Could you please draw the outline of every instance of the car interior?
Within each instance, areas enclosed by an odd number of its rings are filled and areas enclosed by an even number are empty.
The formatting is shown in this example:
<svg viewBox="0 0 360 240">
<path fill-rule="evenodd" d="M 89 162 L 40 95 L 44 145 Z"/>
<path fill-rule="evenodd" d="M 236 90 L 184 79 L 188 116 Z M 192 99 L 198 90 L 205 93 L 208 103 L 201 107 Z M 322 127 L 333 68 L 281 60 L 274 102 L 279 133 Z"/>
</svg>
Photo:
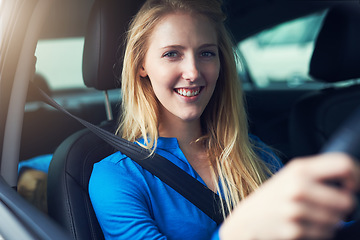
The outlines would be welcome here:
<svg viewBox="0 0 360 240">
<path fill-rule="evenodd" d="M 88 184 L 93 164 L 114 152 L 114 148 L 75 120 L 45 104 L 37 89 L 39 87 L 72 114 L 114 133 L 119 115 L 121 59 L 124 50 L 123 42 L 127 27 L 131 18 L 140 7 L 144 0 L 123 1 L 119 0 L 101 0 L 57 1 L 33 0 L 19 2 L 17 13 L 12 19 L 15 31 L 0 44 L 8 47 L 4 58 L 0 57 L 0 100 L 1 105 L 0 124 L 2 135 L 0 140 L 1 150 L 1 176 L 10 187 L 16 188 L 17 174 L 17 163 L 45 154 L 51 154 L 52 158 L 48 172 L 47 185 L 47 214 L 46 218 L 22 200 L 10 200 L 22 206 L 17 215 L 22 216 L 30 221 L 39 222 L 26 228 L 48 229 L 51 239 L 65 239 L 68 233 L 75 239 L 105 239 L 98 223 L 88 195 Z M 247 59 L 239 52 L 244 69 L 240 73 L 250 84 L 243 83 L 247 105 L 250 132 L 259 137 L 277 153 L 285 165 L 294 157 L 310 155 L 318 153 L 333 134 L 360 104 L 358 80 L 360 76 L 358 64 L 360 60 L 360 20 L 360 4 L 356 1 L 305 1 L 246 1 L 224 0 L 224 6 L 228 15 L 227 23 L 236 43 L 248 38 L 255 34 L 283 23 L 325 10 L 326 14 L 315 42 L 309 64 L 309 75 L 317 85 L 294 88 L 258 88 L 247 67 Z M 83 88 L 79 88 L 54 90 L 45 77 L 35 71 L 36 61 L 34 54 L 38 40 L 47 39 L 60 39 L 80 36 L 84 38 L 82 65 Z M 346 239 L 353 233 L 343 232 L 338 234 L 338 239 Z M 49 226 L 43 226 L 49 216 L 56 224 Z M 29 41 L 30 47 L 24 57 L 24 41 Z M 47 234 L 36 235 L 36 239 L 49 239 Z M 28 37 L 30 30 L 34 30 L 32 35 Z M 22 61 L 32 62 L 23 65 Z M 33 83 L 28 86 L 29 78 Z M 7 235 L 0 230 L 0 235 Z M 2 4 L 0 0 L 0 16 Z M 44 22 L 42 28 L 39 22 Z"/>
<path fill-rule="evenodd" d="M 342 123 L 356 110 L 360 103 L 359 96 L 359 85 L 352 85 L 347 87 L 331 87 L 317 91 L 312 92 L 302 97 L 292 109 L 290 117 L 290 126 L 289 131 L 293 154 L 296 156 L 304 156 L 318 153 L 331 136 Z M 331 83 L 339 83 L 353 79 L 358 79 L 360 76 L 359 68 L 355 65 L 360 59 L 359 48 L 355 47 L 360 39 L 360 33 L 356 24 L 360 19 L 359 9 L 348 6 L 342 6 L 329 10 L 317 39 L 310 64 L 310 74 L 320 81 Z"/>
</svg>

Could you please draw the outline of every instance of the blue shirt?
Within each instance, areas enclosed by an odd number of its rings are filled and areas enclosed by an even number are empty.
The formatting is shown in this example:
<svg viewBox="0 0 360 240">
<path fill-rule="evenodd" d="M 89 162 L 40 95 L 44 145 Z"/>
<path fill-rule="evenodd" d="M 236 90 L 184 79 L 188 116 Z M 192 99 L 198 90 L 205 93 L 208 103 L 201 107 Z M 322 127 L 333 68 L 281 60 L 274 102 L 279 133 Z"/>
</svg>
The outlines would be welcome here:
<svg viewBox="0 0 360 240">
<path fill-rule="evenodd" d="M 193 239 L 219 239 L 216 223 L 199 209 L 177 192 L 150 173 L 145 170 L 125 155 L 119 152 L 117 152 L 95 164 L 89 184 L 89 193 L 97 217 L 106 239 Z M 205 183 L 189 163 L 186 159 L 178 144 L 177 139 L 173 138 L 159 138 L 156 153 L 168 159 L 193 177 L 205 185 Z M 274 163 L 275 169 L 281 168 L 281 163 L 276 159 L 269 157 L 263 160 L 269 163 Z"/>
<path fill-rule="evenodd" d="M 19 174 L 23 170 L 28 168 L 37 170 L 42 171 L 46 173 L 48 172 L 48 169 L 53 155 L 51 154 L 47 154 L 43 155 L 40 155 L 27 160 L 23 161 L 18 164 L 18 170 Z"/>
</svg>

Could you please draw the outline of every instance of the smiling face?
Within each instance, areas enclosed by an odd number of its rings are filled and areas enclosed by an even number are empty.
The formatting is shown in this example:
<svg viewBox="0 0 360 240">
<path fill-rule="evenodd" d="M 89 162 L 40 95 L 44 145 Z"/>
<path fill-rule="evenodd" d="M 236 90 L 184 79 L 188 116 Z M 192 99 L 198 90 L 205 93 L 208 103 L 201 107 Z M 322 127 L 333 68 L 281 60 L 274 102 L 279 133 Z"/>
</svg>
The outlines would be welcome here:
<svg viewBox="0 0 360 240">
<path fill-rule="evenodd" d="M 165 16 L 157 25 L 153 31 L 148 44 L 148 50 L 146 54 L 144 62 L 140 71 L 140 76 L 149 78 L 154 92 L 160 103 L 160 121 L 172 121 L 176 120 L 187 121 L 199 121 L 200 117 L 209 101 L 213 93 L 219 74 L 220 68 L 220 64 L 217 39 L 217 35 L 215 29 L 207 18 L 201 15 L 196 16 L 184 13 L 178 13 Z"/>
</svg>

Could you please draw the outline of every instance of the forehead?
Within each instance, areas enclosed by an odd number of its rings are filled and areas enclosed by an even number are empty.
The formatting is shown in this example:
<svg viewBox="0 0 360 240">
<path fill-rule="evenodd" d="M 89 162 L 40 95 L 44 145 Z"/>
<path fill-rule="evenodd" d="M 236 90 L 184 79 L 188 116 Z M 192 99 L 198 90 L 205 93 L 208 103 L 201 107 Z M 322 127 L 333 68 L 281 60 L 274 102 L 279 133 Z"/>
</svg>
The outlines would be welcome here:
<svg viewBox="0 0 360 240">
<path fill-rule="evenodd" d="M 205 44 L 217 44 L 217 33 L 214 24 L 205 16 L 200 14 L 198 15 L 186 13 L 173 13 L 164 16 L 156 25 L 151 35 L 150 40 L 150 45 L 155 43 L 157 45 L 190 44 L 194 45 L 207 43 Z"/>
</svg>

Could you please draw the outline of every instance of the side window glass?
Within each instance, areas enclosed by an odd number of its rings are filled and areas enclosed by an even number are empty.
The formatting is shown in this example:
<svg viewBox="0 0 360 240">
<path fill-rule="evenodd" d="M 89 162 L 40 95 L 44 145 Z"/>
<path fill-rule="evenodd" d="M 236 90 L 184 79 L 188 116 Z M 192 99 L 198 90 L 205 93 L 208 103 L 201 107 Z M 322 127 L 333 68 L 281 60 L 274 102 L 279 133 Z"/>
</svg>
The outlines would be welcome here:
<svg viewBox="0 0 360 240">
<path fill-rule="evenodd" d="M 293 20 L 263 31 L 238 43 L 238 50 L 243 55 L 251 77 L 257 88 L 284 88 L 305 87 L 309 84 L 314 82 L 308 74 L 310 61 L 314 46 L 314 42 L 319 31 L 326 11 L 318 13 Z"/>
<path fill-rule="evenodd" d="M 36 73 L 42 76 L 47 82 L 51 90 L 61 90 L 73 88 L 85 88 L 82 78 L 82 57 L 84 40 L 83 36 L 78 38 L 47 39 L 38 41 L 37 48 L 35 54 L 37 58 L 36 67 Z"/>
</svg>

